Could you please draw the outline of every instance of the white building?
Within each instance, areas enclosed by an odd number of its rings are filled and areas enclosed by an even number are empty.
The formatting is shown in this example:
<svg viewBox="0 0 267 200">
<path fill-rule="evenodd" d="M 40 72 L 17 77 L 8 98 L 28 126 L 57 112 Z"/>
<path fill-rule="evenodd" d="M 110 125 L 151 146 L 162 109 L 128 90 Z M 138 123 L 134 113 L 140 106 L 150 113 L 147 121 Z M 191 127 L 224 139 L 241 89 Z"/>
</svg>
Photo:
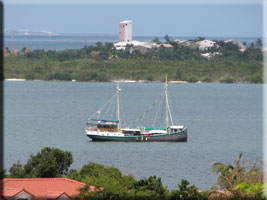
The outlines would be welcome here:
<svg viewBox="0 0 267 200">
<path fill-rule="evenodd" d="M 216 56 L 220 56 L 223 54 L 219 52 L 212 52 L 214 53 L 209 52 L 207 53 L 201 54 L 201 56 L 209 60 L 215 57 Z"/>
<path fill-rule="evenodd" d="M 132 21 L 130 20 L 127 20 L 120 22 L 119 27 L 119 42 L 114 44 L 116 50 L 125 50 L 127 45 L 131 45 L 133 47 L 144 44 L 144 42 L 134 41 L 132 39 Z"/>
<path fill-rule="evenodd" d="M 119 28 L 119 42 L 132 42 L 132 21 L 130 20 L 126 20 L 121 22 L 120 21 Z"/>
<path fill-rule="evenodd" d="M 214 47 L 218 48 L 219 46 L 216 45 L 216 42 L 209 40 L 204 40 L 197 42 L 197 43 L 199 50 L 204 51 L 204 50 L 208 50 L 210 48 Z"/>
<path fill-rule="evenodd" d="M 246 50 L 246 46 L 242 43 L 240 41 L 236 41 L 232 39 L 227 39 L 223 41 L 225 42 L 223 43 L 232 43 L 238 46 L 239 47 L 239 51 L 242 52 L 244 52 Z"/>
<path fill-rule="evenodd" d="M 114 45 L 117 51 L 118 50 L 125 50 L 127 46 L 128 45 L 133 46 L 131 47 L 135 47 L 146 43 L 142 42 L 136 41 L 133 41 L 129 42 L 119 42 L 114 44 Z"/>
</svg>

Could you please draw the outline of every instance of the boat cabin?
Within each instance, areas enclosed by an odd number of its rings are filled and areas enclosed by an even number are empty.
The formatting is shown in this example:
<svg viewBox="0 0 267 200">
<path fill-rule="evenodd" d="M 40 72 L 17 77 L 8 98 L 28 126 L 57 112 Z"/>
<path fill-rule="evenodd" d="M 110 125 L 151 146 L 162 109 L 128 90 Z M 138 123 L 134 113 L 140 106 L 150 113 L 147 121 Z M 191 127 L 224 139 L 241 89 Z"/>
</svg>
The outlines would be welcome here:
<svg viewBox="0 0 267 200">
<path fill-rule="evenodd" d="M 122 133 L 126 136 L 137 136 L 141 135 L 141 130 L 139 129 L 134 129 L 124 128 L 126 129 L 122 129 Z"/>
<path fill-rule="evenodd" d="M 119 122 L 118 120 L 109 120 L 103 119 L 91 118 L 87 124 L 87 127 L 93 131 L 111 132 L 114 132 L 118 130 L 118 126 Z"/>
<path fill-rule="evenodd" d="M 168 132 L 172 133 L 176 133 L 182 131 L 184 128 L 184 126 L 172 126 L 168 127 Z"/>
<path fill-rule="evenodd" d="M 144 128 L 144 132 L 148 133 L 149 135 L 160 134 L 166 133 L 166 128 L 164 127 L 144 127 L 143 130 Z"/>
</svg>

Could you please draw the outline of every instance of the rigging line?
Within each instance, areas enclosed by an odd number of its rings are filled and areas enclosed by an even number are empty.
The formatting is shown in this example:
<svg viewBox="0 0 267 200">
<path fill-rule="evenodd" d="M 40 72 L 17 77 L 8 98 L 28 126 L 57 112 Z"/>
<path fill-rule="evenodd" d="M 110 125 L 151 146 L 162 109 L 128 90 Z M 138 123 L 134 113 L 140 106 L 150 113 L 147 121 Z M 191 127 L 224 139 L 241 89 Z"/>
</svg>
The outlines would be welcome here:
<svg viewBox="0 0 267 200">
<path fill-rule="evenodd" d="M 173 92 L 169 92 L 169 98 L 170 96 L 169 101 L 170 102 L 169 105 L 173 105 L 171 106 L 175 105 L 173 102 L 173 98 L 174 100 L 172 93 Z M 173 120 L 172 116 L 171 114 L 170 116 L 172 119 Z M 176 123 L 176 121 L 174 120 L 175 125 Z M 172 110 L 170 108 L 169 108 L 169 110 Z M 170 113 L 172 112 L 169 111 L 169 112 Z M 172 108 L 174 108 L 173 106 Z M 171 122 L 173 123 L 173 121 Z"/>
<path fill-rule="evenodd" d="M 171 122 L 172 126 L 173 125 L 173 121 L 172 116 L 170 109 L 170 107 L 171 106 L 167 105 L 170 118 Z"/>
<path fill-rule="evenodd" d="M 114 105 L 111 113 L 110 118 L 112 118 L 116 109 L 116 103 L 114 101 L 113 104 Z"/>
<path fill-rule="evenodd" d="M 109 115 L 108 114 L 109 112 L 113 101 L 109 101 L 111 102 L 107 105 L 107 107 L 106 111 L 103 116 L 105 117 Z M 112 99 L 113 99 L 113 98 L 112 97 Z"/>
<path fill-rule="evenodd" d="M 164 89 L 160 96 L 158 107 L 158 108 L 156 112 L 156 116 L 155 114 L 154 120 L 152 126 L 155 126 L 156 121 L 158 117 L 159 109 L 160 111 L 160 106 L 163 104 L 162 97 L 164 93 Z"/>
<path fill-rule="evenodd" d="M 161 113 L 160 126 L 164 126 L 162 125 L 163 123 L 164 109 L 165 105 L 166 104 L 164 104 L 166 100 L 164 98 L 164 101 L 162 105 L 161 111 L 163 111 Z"/>
<path fill-rule="evenodd" d="M 113 101 L 114 98 L 113 96 L 112 101 L 110 101 L 110 102 L 107 106 L 106 112 L 104 114 L 105 117 L 107 117 L 109 112 L 110 112 L 110 109 L 112 105 L 112 103 L 114 100 Z"/>
<path fill-rule="evenodd" d="M 155 114 L 152 126 L 156 126 L 155 125 L 158 115 L 158 111 L 159 113 L 161 102 L 161 98 L 158 104 L 158 107 L 156 111 L 156 114 Z"/>
<path fill-rule="evenodd" d="M 100 114 L 101 110 L 113 99 L 116 95 L 115 93 L 102 107 L 98 110 L 97 111 L 95 114 L 90 117 L 91 118 L 93 118 L 96 114 Z"/>
<path fill-rule="evenodd" d="M 159 99 L 160 98 L 156 99 L 156 101 L 150 106 L 148 108 L 145 112 L 142 113 L 140 117 L 136 119 L 133 123 L 132 123 L 127 127 L 130 127 L 134 125 L 145 116 L 145 114 L 149 112 L 151 109 L 156 103 Z"/>
</svg>

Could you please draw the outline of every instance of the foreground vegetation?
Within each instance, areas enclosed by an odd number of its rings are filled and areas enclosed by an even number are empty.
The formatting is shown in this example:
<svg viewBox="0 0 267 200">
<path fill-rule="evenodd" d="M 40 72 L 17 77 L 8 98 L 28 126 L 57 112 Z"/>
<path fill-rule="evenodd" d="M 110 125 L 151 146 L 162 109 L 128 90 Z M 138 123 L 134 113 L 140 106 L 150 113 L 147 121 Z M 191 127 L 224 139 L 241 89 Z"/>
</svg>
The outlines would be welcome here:
<svg viewBox="0 0 267 200">
<path fill-rule="evenodd" d="M 168 48 L 161 46 L 142 54 L 131 46 L 127 46 L 126 50 L 116 51 L 112 43 L 107 43 L 103 44 L 99 42 L 94 46 L 86 46 L 82 49 L 76 50 L 53 51 L 37 50 L 31 51 L 25 48 L 18 52 L 12 54 L 10 50 L 7 50 L 7 55 L 4 61 L 4 76 L 6 79 L 11 78 L 18 78 L 30 80 L 36 79 L 47 80 L 63 80 L 68 81 L 72 80 L 83 81 L 109 81 L 123 79 L 153 81 L 162 81 L 163 74 L 168 74 L 169 80 L 178 80 L 191 82 L 195 82 L 199 81 L 204 82 L 249 83 L 263 83 L 263 68 L 262 53 L 260 47 L 253 44 L 248 47 L 244 52 L 240 52 L 237 45 L 230 43 L 225 44 L 221 40 L 216 43 L 220 45 L 219 49 L 212 48 L 206 51 L 202 52 L 197 49 L 192 49 L 188 47 L 179 46 L 176 42 L 170 40 L 170 38 L 166 38 L 166 43 L 169 43 L 174 47 Z M 214 52 L 217 51 L 221 54 L 214 56 L 208 60 L 202 57 L 200 53 L 210 52 Z"/>
<path fill-rule="evenodd" d="M 111 200 L 127 199 L 131 200 L 136 199 L 157 199 L 176 200 L 228 199 L 252 199 L 261 200 L 266 199 L 263 195 L 263 176 L 261 168 L 254 163 L 253 166 L 247 166 L 241 163 L 242 154 L 240 154 L 234 165 L 226 165 L 222 163 L 214 163 L 212 166 L 214 172 L 218 174 L 218 179 L 216 184 L 208 191 L 199 191 L 196 186 L 183 179 L 178 184 L 175 190 L 170 191 L 161 183 L 161 178 L 154 176 L 148 178 L 137 180 L 131 175 L 127 174 L 122 174 L 120 170 L 114 167 L 108 167 L 94 163 L 90 163 L 84 166 L 79 170 L 74 169 L 68 170 L 73 161 L 71 153 L 54 148 L 45 147 L 40 152 L 35 155 L 31 155 L 26 164 L 24 165 L 19 162 L 13 165 L 9 170 L 8 174 L 4 172 L 1 176 L 6 177 L 14 178 L 37 177 L 66 177 L 83 182 L 87 185 L 80 189 L 80 194 L 74 198 L 79 199 L 113 199 Z M 94 192 L 90 192 L 90 185 L 94 185 L 96 189 Z M 216 188 L 225 191 L 225 194 L 216 192 Z"/>
</svg>

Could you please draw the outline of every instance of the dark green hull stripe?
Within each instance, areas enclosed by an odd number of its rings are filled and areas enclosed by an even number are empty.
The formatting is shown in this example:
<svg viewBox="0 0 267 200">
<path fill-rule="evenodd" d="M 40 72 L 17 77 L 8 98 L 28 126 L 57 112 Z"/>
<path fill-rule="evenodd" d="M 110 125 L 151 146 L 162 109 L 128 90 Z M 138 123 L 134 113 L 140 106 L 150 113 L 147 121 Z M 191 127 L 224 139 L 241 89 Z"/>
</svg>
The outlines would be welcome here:
<svg viewBox="0 0 267 200">
<path fill-rule="evenodd" d="M 126 136 L 122 137 L 118 136 L 110 136 L 92 135 L 86 135 L 94 141 L 143 141 L 147 142 L 152 141 L 187 141 L 187 131 L 182 131 L 182 132 L 167 134 L 162 134 L 152 135 L 149 137 L 145 136 Z"/>
</svg>

